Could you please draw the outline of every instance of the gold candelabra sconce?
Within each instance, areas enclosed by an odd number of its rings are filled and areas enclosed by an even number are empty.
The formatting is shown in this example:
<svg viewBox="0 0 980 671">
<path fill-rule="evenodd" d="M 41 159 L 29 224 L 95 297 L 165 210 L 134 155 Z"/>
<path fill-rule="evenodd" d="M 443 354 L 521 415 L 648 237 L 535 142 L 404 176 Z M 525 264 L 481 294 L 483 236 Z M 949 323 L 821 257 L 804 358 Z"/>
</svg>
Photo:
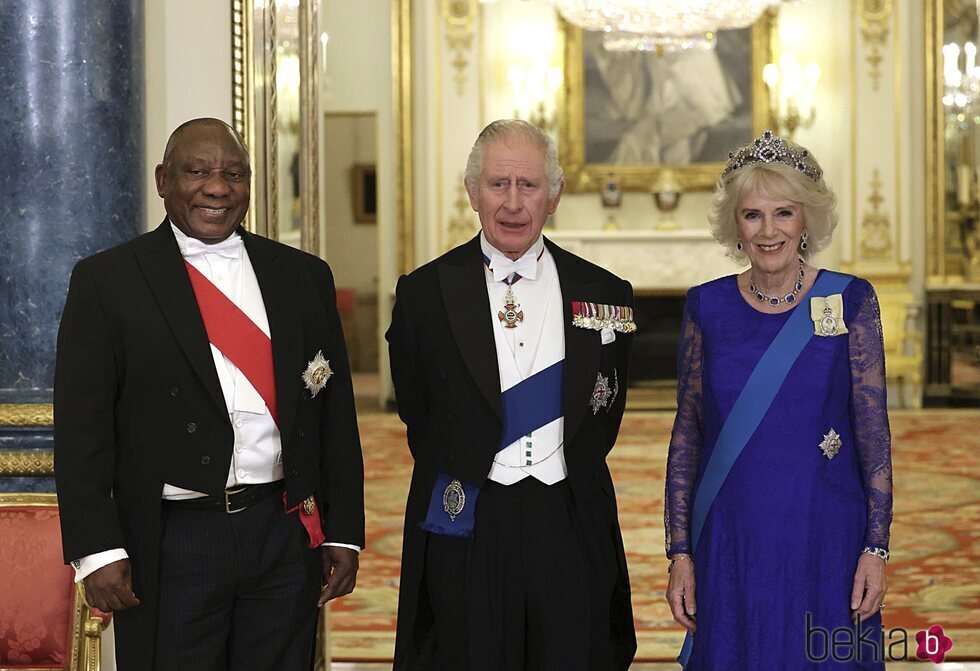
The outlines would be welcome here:
<svg viewBox="0 0 980 671">
<path fill-rule="evenodd" d="M 763 78 L 768 92 L 769 114 L 774 131 L 792 141 L 797 130 L 811 128 L 815 121 L 816 111 L 814 102 L 816 87 L 821 75 L 820 67 L 812 62 L 801 64 L 791 52 L 784 52 L 779 59 L 779 63 L 768 63 L 763 70 Z"/>
<path fill-rule="evenodd" d="M 535 65 L 529 66 L 514 64 L 507 70 L 507 77 L 512 89 L 514 104 L 514 117 L 524 120 L 550 134 L 556 132 L 558 128 L 556 109 L 557 96 L 563 81 L 563 73 L 560 67 Z"/>
</svg>

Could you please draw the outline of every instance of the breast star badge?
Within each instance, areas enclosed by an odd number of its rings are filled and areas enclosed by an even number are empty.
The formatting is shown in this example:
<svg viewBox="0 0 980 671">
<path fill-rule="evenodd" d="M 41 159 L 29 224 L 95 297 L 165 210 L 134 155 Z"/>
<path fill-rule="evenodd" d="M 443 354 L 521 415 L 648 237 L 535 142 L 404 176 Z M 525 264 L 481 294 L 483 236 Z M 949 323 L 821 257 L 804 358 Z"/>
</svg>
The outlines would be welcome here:
<svg viewBox="0 0 980 671">
<path fill-rule="evenodd" d="M 832 427 L 829 432 L 823 436 L 824 440 L 819 445 L 823 453 L 828 459 L 832 459 L 839 451 L 842 446 L 842 442 L 840 436 Z"/>
<path fill-rule="evenodd" d="M 328 361 L 324 357 L 322 351 L 318 351 L 314 358 L 310 361 L 307 368 L 302 375 L 303 382 L 310 393 L 311 397 L 315 397 L 324 387 L 329 379 L 333 374 Z"/>
<path fill-rule="evenodd" d="M 613 395 L 613 392 L 610 387 L 608 377 L 604 376 L 598 372 L 596 383 L 589 402 L 589 405 L 592 409 L 594 415 L 598 413 L 599 409 L 608 406 L 609 402 Z"/>
</svg>

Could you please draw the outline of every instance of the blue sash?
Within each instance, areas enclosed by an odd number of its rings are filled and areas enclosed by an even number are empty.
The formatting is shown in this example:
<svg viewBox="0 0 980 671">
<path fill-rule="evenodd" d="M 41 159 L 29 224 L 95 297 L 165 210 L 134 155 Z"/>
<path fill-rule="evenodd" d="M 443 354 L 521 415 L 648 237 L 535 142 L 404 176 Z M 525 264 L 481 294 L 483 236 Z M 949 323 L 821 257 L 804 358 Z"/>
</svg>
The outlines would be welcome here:
<svg viewBox="0 0 980 671">
<path fill-rule="evenodd" d="M 798 305 L 762 356 L 739 395 L 723 425 L 694 497 L 694 503 L 690 524 L 690 548 L 695 552 L 708 513 L 715 498 L 738 457 L 764 418 L 790 370 L 815 332 L 808 305 Z M 810 291 L 807 297 L 820 297 L 842 292 L 854 276 L 824 270 Z M 694 639 L 688 632 L 677 660 L 683 667 L 688 664 Z"/>
<path fill-rule="evenodd" d="M 563 361 L 559 361 L 505 391 L 501 396 L 504 424 L 498 448 L 498 452 L 523 436 L 550 423 L 563 416 Z M 446 509 L 444 498 L 455 478 L 441 471 L 437 476 L 432 492 L 425 520 L 420 525 L 423 529 L 436 534 L 460 537 L 471 537 L 475 521 L 474 512 L 480 489 L 476 486 L 459 481 L 464 501 L 461 510 L 452 517 Z"/>
</svg>

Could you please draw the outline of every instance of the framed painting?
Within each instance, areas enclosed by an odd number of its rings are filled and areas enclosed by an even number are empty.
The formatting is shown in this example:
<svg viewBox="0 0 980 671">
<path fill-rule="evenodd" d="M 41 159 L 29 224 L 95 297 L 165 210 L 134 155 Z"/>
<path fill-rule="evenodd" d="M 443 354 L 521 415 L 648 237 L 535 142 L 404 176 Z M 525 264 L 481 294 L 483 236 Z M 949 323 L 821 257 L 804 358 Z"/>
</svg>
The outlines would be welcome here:
<svg viewBox="0 0 980 671">
<path fill-rule="evenodd" d="M 610 52 L 603 49 L 601 33 L 585 31 L 562 21 L 565 44 L 564 96 L 560 106 L 560 150 L 567 188 L 571 193 L 597 191 L 610 172 L 618 175 L 625 190 L 649 191 L 665 168 L 673 171 L 685 191 L 712 189 L 730 150 L 747 143 L 764 130 L 769 121 L 768 96 L 762 77 L 763 66 L 773 59 L 771 38 L 774 15 L 768 12 L 750 28 L 718 32 L 715 50 L 696 50 L 660 55 L 654 52 Z"/>
<path fill-rule="evenodd" d="M 351 199 L 354 223 L 359 224 L 373 224 L 377 222 L 377 167 L 373 164 L 355 164 L 350 168 L 351 184 Z"/>
</svg>

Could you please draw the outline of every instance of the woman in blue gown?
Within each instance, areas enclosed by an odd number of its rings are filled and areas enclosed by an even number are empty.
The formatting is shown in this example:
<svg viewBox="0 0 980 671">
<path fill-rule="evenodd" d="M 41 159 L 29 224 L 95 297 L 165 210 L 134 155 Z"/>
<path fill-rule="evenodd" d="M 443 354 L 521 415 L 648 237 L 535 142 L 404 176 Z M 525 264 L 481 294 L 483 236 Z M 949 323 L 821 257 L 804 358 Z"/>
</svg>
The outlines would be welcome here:
<svg viewBox="0 0 980 671">
<path fill-rule="evenodd" d="M 884 359 L 878 302 L 872 286 L 863 279 L 815 268 L 807 262 L 829 242 L 837 222 L 836 199 L 812 154 L 767 132 L 732 155 L 716 187 L 709 216 L 714 235 L 736 261 L 750 263 L 748 270 L 692 288 L 687 295 L 679 358 L 678 410 L 672 434 L 667 465 L 665 523 L 670 575 L 667 596 L 675 619 L 690 631 L 680 660 L 687 671 L 834 669 L 884 669 L 880 614 L 886 589 L 885 569 L 892 512 L 890 441 L 886 404 Z"/>
</svg>

